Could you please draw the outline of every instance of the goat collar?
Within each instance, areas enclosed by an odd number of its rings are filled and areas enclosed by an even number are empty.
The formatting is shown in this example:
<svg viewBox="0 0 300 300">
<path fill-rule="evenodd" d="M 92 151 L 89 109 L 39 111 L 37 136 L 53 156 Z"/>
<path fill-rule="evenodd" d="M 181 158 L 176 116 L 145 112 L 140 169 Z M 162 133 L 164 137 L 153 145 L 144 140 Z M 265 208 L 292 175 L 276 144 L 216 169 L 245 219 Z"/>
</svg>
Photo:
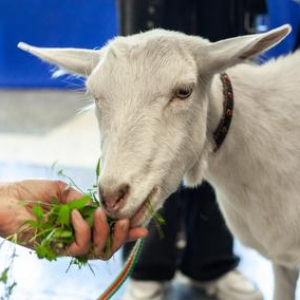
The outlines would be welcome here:
<svg viewBox="0 0 300 300">
<path fill-rule="evenodd" d="M 222 82 L 223 88 L 223 94 L 224 98 L 223 105 L 223 112 L 222 117 L 216 129 L 213 134 L 215 145 L 214 152 L 215 152 L 220 148 L 224 141 L 226 137 L 229 130 L 232 118 L 234 105 L 234 97 L 233 90 L 229 76 L 225 73 L 220 74 L 220 76 Z"/>
</svg>

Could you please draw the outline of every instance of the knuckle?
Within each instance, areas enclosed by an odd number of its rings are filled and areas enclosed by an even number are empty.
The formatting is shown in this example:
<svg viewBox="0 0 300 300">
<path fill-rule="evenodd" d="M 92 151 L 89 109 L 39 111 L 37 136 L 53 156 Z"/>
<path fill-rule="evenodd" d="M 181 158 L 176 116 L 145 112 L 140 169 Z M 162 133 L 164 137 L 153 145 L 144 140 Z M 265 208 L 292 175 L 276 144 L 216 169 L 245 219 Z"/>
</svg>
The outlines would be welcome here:
<svg viewBox="0 0 300 300">
<path fill-rule="evenodd" d="M 81 249 L 77 249 L 76 254 L 76 256 L 83 256 L 87 255 L 89 251 L 87 250 L 89 249 L 83 248 L 79 248 Z"/>
<path fill-rule="evenodd" d="M 108 261 L 112 256 L 114 252 L 112 251 L 108 251 L 103 249 L 97 248 L 95 247 L 93 252 L 94 254 L 94 259 L 97 258 L 95 259 L 100 259 L 104 261 Z"/>
<path fill-rule="evenodd" d="M 57 179 L 59 180 L 56 180 L 56 184 L 58 185 L 59 189 L 63 191 L 64 190 L 68 187 L 66 183 L 61 180 Z"/>
</svg>

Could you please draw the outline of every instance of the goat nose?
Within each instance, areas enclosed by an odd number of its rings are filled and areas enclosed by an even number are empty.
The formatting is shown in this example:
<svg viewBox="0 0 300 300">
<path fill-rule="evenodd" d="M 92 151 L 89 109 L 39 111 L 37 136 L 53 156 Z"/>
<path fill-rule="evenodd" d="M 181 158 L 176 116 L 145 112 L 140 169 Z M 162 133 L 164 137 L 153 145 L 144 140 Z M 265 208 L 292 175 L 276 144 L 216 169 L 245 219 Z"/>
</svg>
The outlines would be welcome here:
<svg viewBox="0 0 300 300">
<path fill-rule="evenodd" d="M 129 193 L 130 187 L 129 185 L 124 183 L 124 184 L 119 185 L 118 187 L 114 189 L 108 188 L 102 187 L 104 186 L 99 185 L 99 193 L 101 202 L 103 206 L 107 211 L 111 212 L 115 212 L 122 208 L 124 206 Z"/>
</svg>

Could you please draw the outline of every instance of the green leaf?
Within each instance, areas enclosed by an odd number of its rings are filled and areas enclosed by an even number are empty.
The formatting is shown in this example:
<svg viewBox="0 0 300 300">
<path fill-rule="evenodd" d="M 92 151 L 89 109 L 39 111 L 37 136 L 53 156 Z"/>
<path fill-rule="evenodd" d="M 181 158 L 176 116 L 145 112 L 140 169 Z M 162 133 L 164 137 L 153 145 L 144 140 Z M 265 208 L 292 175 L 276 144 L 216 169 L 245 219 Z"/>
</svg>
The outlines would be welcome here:
<svg viewBox="0 0 300 300">
<path fill-rule="evenodd" d="M 74 236 L 72 231 L 68 230 L 60 229 L 61 228 L 57 229 L 56 228 L 55 234 L 54 232 L 53 238 L 73 238 Z"/>
<path fill-rule="evenodd" d="M 56 222 L 57 224 L 69 226 L 70 224 L 70 209 L 68 205 L 66 204 L 67 205 L 62 205 L 59 210 Z"/>
<path fill-rule="evenodd" d="M 100 173 L 100 157 L 97 162 L 96 169 L 96 177 L 98 180 Z"/>
<path fill-rule="evenodd" d="M 41 207 L 37 205 L 35 205 L 32 209 L 32 211 L 37 218 L 37 219 L 39 223 L 43 220 L 44 214 L 44 213 Z"/>
<path fill-rule="evenodd" d="M 76 200 L 69 202 L 66 204 L 70 210 L 75 209 L 79 210 L 85 206 L 86 206 L 86 205 L 91 199 L 89 195 L 84 195 L 83 197 L 77 200 Z"/>
<path fill-rule="evenodd" d="M 56 261 L 57 260 L 57 256 L 54 251 L 53 252 L 52 250 L 48 252 L 47 255 L 46 259 L 50 261 Z"/>
<path fill-rule="evenodd" d="M 165 225 L 166 223 L 165 219 L 157 212 L 155 212 L 153 216 L 154 220 L 160 224 L 161 225 Z"/>
<path fill-rule="evenodd" d="M 44 258 L 50 261 L 56 260 L 57 257 L 53 250 L 51 249 L 49 245 L 45 245 L 41 244 L 42 245 L 37 245 L 35 249 L 37 254 L 38 258 Z"/>
<path fill-rule="evenodd" d="M 59 169 L 61 170 L 58 170 L 57 175 L 60 176 L 64 176 L 63 169 Z"/>
<path fill-rule="evenodd" d="M 146 203 L 148 211 L 153 219 L 154 219 L 155 223 L 156 221 L 157 223 L 162 225 L 166 223 L 163 217 L 156 211 L 154 209 L 150 201 L 148 199 Z"/>
<path fill-rule="evenodd" d="M 94 221 L 94 214 L 97 207 L 93 206 L 86 206 L 79 210 L 82 216 L 89 225 L 91 227 L 93 227 Z"/>
<path fill-rule="evenodd" d="M 25 220 L 24 224 L 27 224 L 32 227 L 36 228 L 40 227 L 39 226 L 38 222 L 34 221 L 35 220 L 27 219 L 29 220 Z"/>
<path fill-rule="evenodd" d="M 53 228 L 53 224 L 52 224 L 48 222 L 44 222 L 46 223 L 39 224 L 39 228 L 42 230 L 49 229 Z"/>
<path fill-rule="evenodd" d="M 58 205 L 56 206 L 55 206 L 48 212 L 47 217 L 48 222 L 46 223 L 50 224 L 54 224 L 56 221 L 60 208 L 60 206 Z"/>
<path fill-rule="evenodd" d="M 7 283 L 8 279 L 8 275 L 9 267 L 8 267 L 4 270 L 3 271 L 0 278 L 0 282 Z"/>
<path fill-rule="evenodd" d="M 46 247 L 42 245 L 37 245 L 35 249 L 36 253 L 39 259 L 40 258 L 45 258 L 46 256 L 47 251 L 48 251 Z"/>
<path fill-rule="evenodd" d="M 58 198 L 54 197 L 51 199 L 51 203 L 54 205 L 59 205 L 59 201 Z"/>
</svg>

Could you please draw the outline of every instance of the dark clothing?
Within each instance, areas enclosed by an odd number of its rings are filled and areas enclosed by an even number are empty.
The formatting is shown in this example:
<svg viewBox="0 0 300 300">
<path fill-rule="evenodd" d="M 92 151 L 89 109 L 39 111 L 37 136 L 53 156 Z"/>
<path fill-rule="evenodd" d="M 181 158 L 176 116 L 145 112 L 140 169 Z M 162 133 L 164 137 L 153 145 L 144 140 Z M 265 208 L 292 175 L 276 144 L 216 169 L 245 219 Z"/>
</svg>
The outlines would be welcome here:
<svg viewBox="0 0 300 300">
<path fill-rule="evenodd" d="M 160 239 L 154 225 L 150 226 L 150 234 L 144 244 L 139 261 L 132 275 L 133 278 L 143 280 L 171 280 L 178 269 L 191 278 L 202 281 L 212 280 L 218 278 L 237 266 L 238 259 L 233 252 L 233 239 L 225 225 L 217 204 L 214 193 L 209 184 L 207 183 L 196 189 L 181 190 L 171 196 L 167 201 L 163 209 L 162 214 L 166 221 L 166 225 L 162 227 L 166 237 Z M 157 27 L 185 32 L 189 34 L 198 35 L 208 39 L 214 41 L 247 33 L 245 26 L 245 16 L 251 19 L 253 15 L 266 13 L 266 5 L 264 0 L 117 0 L 119 16 L 120 32 L 122 36 L 148 30 Z M 185 249 L 179 254 L 176 246 L 179 229 L 184 228 L 187 243 Z M 130 249 L 130 245 L 125 245 L 124 256 L 126 257 Z"/>
<path fill-rule="evenodd" d="M 149 228 L 150 234 L 145 241 L 140 257 L 139 261 L 132 275 L 133 279 L 163 281 L 172 279 L 176 270 L 179 270 L 190 278 L 201 281 L 213 280 L 233 269 L 238 265 L 239 259 L 233 253 L 233 239 L 224 222 L 215 199 L 215 195 L 209 183 L 205 183 L 197 189 L 183 189 L 170 196 L 161 212 L 167 224 L 162 226 L 165 237 L 161 239 L 155 225 L 152 223 Z M 186 246 L 183 251 L 179 251 L 176 245 L 179 232 L 181 228 L 185 228 Z M 124 257 L 126 258 L 132 246 L 128 244 L 124 246 Z"/>
<path fill-rule="evenodd" d="M 233 239 L 231 234 L 226 226 L 222 215 L 217 204 L 215 194 L 211 186 L 206 182 L 196 189 L 188 189 L 183 191 L 182 200 L 185 204 L 184 215 L 184 220 L 186 236 L 186 247 L 183 253 L 180 269 L 183 273 L 191 278 L 202 281 L 216 279 L 229 271 L 237 267 L 239 260 L 233 253 Z"/>
</svg>

